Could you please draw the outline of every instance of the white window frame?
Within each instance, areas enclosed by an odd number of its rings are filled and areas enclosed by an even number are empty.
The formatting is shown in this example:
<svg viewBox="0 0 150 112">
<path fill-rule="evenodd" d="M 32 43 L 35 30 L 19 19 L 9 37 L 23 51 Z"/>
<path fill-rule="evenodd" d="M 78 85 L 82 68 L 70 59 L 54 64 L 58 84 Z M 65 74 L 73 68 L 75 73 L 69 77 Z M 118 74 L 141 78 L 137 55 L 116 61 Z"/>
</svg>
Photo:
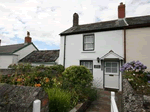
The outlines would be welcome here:
<svg viewBox="0 0 150 112">
<path fill-rule="evenodd" d="M 94 49 L 95 45 L 95 39 L 94 34 L 87 34 L 85 35 L 83 35 L 83 51 L 94 51 L 95 47 Z M 93 42 L 85 42 L 85 40 L 86 36 L 93 36 Z M 85 50 L 85 44 L 93 44 L 93 48 L 86 48 Z"/>
</svg>

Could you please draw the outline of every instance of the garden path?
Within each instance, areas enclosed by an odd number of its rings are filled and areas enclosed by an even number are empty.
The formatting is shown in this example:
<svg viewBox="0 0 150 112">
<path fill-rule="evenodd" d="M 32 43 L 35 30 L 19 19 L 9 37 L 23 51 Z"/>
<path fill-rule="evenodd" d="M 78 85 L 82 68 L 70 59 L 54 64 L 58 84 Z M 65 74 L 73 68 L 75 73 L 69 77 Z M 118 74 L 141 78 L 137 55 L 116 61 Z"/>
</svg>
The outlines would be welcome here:
<svg viewBox="0 0 150 112">
<path fill-rule="evenodd" d="M 110 91 L 105 91 L 101 89 L 99 90 L 98 91 L 98 97 L 96 101 L 95 99 L 94 103 L 93 101 L 90 107 L 85 111 L 87 112 L 110 112 L 110 100 L 111 96 L 109 95 L 111 95 Z"/>
</svg>

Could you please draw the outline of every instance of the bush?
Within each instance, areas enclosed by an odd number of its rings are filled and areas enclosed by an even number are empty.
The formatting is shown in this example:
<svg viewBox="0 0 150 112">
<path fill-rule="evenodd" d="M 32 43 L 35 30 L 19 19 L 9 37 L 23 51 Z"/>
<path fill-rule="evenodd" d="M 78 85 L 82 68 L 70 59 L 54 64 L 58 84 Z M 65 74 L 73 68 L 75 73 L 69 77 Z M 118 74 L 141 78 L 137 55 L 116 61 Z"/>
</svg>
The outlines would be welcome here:
<svg viewBox="0 0 150 112">
<path fill-rule="evenodd" d="M 62 73 L 63 83 L 64 84 L 68 86 L 66 87 L 73 88 L 77 88 L 81 87 L 82 88 L 87 87 L 91 87 L 92 83 L 93 77 L 91 73 L 86 67 L 82 66 L 71 66 L 67 68 L 66 68 L 64 72 Z"/>
<path fill-rule="evenodd" d="M 91 73 L 86 67 L 82 66 L 71 66 L 67 68 L 66 68 L 64 72 L 63 71 L 62 76 L 63 86 L 61 86 L 65 89 L 72 90 L 74 89 L 78 95 L 81 102 L 86 100 L 88 99 L 88 95 L 86 94 L 84 94 L 84 90 L 85 92 L 86 88 L 90 88 L 92 85 L 92 83 L 93 77 Z"/>
<path fill-rule="evenodd" d="M 67 91 L 65 91 L 59 88 L 53 88 L 49 89 L 45 89 L 48 94 L 49 98 L 49 112 L 68 112 L 70 110 L 71 106 L 71 93 Z"/>
</svg>

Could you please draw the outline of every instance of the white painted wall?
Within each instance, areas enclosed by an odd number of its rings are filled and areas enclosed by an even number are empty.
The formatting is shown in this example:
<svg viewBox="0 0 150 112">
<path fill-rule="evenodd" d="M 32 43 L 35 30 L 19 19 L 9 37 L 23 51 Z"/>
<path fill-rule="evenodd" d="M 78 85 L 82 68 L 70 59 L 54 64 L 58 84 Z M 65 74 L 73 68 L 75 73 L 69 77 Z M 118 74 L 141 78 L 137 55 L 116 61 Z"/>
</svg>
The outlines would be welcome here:
<svg viewBox="0 0 150 112">
<path fill-rule="evenodd" d="M 13 55 L 12 65 L 13 64 L 19 63 L 18 62 L 18 56 L 17 55 Z"/>
<path fill-rule="evenodd" d="M 44 63 L 46 64 L 42 63 L 44 64 L 36 63 L 31 63 L 32 66 L 38 66 L 42 65 L 47 66 L 53 66 L 55 64 L 48 64 Z"/>
<path fill-rule="evenodd" d="M 36 50 L 37 52 L 37 50 L 31 43 L 29 46 L 25 47 L 22 49 L 14 53 L 15 54 L 19 55 L 18 56 L 18 61 L 23 58 L 29 54 L 33 51 Z"/>
<path fill-rule="evenodd" d="M 13 56 L 14 55 L 0 55 L 0 69 L 7 69 L 10 64 L 12 64 Z"/>
<path fill-rule="evenodd" d="M 61 36 L 60 41 L 60 45 L 59 58 L 59 64 L 62 64 L 63 66 L 64 54 L 64 36 Z"/>
<path fill-rule="evenodd" d="M 124 55 L 123 32 L 122 30 L 118 30 L 116 31 L 95 32 L 94 34 L 95 35 L 95 50 L 90 52 L 91 51 L 83 51 L 83 34 L 79 34 L 66 36 L 66 55 L 65 53 L 66 59 L 65 64 L 65 68 L 70 66 L 73 65 L 80 65 L 80 60 L 93 60 L 93 73 L 94 79 L 93 84 L 98 87 L 102 88 L 103 84 L 103 71 L 100 69 L 94 68 L 94 65 L 101 65 L 101 63 L 97 63 L 97 57 L 101 57 L 107 53 L 111 50 L 112 50 L 119 55 L 123 57 L 124 57 Z M 64 36 L 62 36 L 61 39 L 60 50 L 60 54 L 59 63 L 63 65 L 64 49 Z M 93 34 L 93 33 L 91 33 L 89 34 Z"/>
<path fill-rule="evenodd" d="M 59 62 L 59 56 L 55 62 L 58 64 Z"/>
</svg>

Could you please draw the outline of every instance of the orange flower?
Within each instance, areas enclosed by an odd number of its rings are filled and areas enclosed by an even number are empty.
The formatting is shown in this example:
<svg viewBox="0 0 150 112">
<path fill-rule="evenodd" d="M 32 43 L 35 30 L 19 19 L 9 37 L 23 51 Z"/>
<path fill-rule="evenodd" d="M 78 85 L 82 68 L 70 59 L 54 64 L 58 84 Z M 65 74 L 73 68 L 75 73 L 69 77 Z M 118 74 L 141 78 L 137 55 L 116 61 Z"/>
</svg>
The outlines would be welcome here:
<svg viewBox="0 0 150 112">
<path fill-rule="evenodd" d="M 18 77 L 17 82 L 20 82 L 22 80 L 19 78 Z"/>
<path fill-rule="evenodd" d="M 40 87 L 42 85 L 40 84 L 35 84 L 35 87 Z"/>
<path fill-rule="evenodd" d="M 49 82 L 49 78 L 46 78 L 46 82 Z"/>
</svg>

